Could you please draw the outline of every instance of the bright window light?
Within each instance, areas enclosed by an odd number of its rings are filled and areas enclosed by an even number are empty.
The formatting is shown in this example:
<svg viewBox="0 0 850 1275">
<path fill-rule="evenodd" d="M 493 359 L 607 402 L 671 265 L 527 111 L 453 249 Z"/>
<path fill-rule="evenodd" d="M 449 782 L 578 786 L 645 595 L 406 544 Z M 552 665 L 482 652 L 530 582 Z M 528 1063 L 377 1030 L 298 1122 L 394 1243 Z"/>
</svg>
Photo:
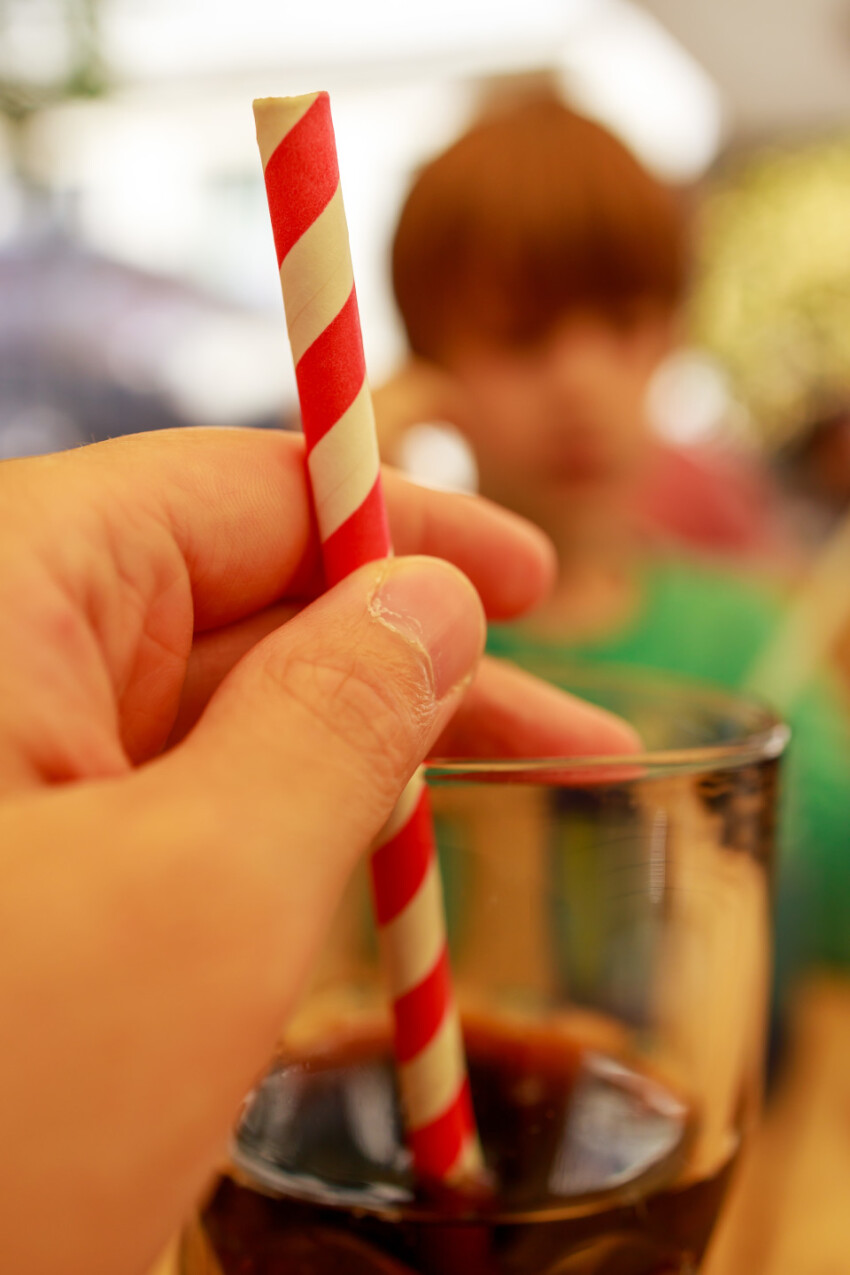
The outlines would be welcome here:
<svg viewBox="0 0 850 1275">
<path fill-rule="evenodd" d="M 561 61 L 568 96 L 621 135 L 650 166 L 670 180 L 692 180 L 704 172 L 718 154 L 723 134 L 723 113 L 720 92 L 706 72 L 655 19 L 625 0 L 600 0 L 564 45 Z"/>
<path fill-rule="evenodd" d="M 322 76 L 339 64 L 356 72 L 358 63 L 383 64 L 384 72 L 413 63 L 438 63 L 441 71 L 471 70 L 532 60 L 537 63 L 579 18 L 596 6 L 600 0 L 525 0 L 521 6 L 501 0 L 429 0 L 429 4 L 408 4 L 393 0 L 323 0 L 315 4 L 271 3 L 267 0 L 241 0 L 236 11 L 230 0 L 145 0 L 113 0 L 103 12 L 109 60 L 120 72 L 146 78 L 185 72 L 233 72 L 259 66 L 278 69 L 281 76 L 307 70 Z"/>
<path fill-rule="evenodd" d="M 420 484 L 438 488 L 471 492 L 477 490 L 478 474 L 474 456 L 462 435 L 451 424 L 435 422 L 415 425 L 404 434 L 399 447 L 398 466 Z"/>
<path fill-rule="evenodd" d="M 432 0 L 426 5 L 399 4 L 397 0 L 329 0 L 299 7 L 296 19 L 290 6 L 262 0 L 240 0 L 237 23 L 229 0 L 111 0 L 102 11 L 106 59 L 120 79 L 154 80 L 185 75 L 262 73 L 263 83 L 256 92 L 307 92 L 344 75 L 349 86 L 370 84 L 377 91 L 395 83 L 560 68 L 571 96 L 624 137 L 652 167 L 668 178 L 687 181 L 701 174 L 715 158 L 722 139 L 723 117 L 719 92 L 710 77 L 658 21 L 629 0 L 524 0 L 523 5 L 496 0 Z"/>
<path fill-rule="evenodd" d="M 722 369 L 710 356 L 698 349 L 683 349 L 670 356 L 655 373 L 649 388 L 647 408 L 652 426 L 660 436 L 675 444 L 690 445 L 705 443 L 730 432 L 740 409 L 731 396 L 727 378 Z"/>
<path fill-rule="evenodd" d="M 0 7 L 0 75 L 14 82 L 21 80 L 37 85 L 48 84 L 69 74 L 72 67 L 73 54 L 64 7 L 58 0 L 6 0 Z"/>
</svg>

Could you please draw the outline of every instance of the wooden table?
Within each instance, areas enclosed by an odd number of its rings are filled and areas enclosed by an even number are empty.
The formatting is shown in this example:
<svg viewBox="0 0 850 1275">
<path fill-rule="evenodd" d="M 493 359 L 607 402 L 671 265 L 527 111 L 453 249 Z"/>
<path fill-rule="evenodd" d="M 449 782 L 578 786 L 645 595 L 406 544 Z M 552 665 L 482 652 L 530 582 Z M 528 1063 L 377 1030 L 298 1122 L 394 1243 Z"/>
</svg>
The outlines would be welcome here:
<svg viewBox="0 0 850 1275">
<path fill-rule="evenodd" d="M 792 1045 L 785 1074 L 733 1189 L 701 1275 L 850 1275 L 850 980 L 825 980 L 810 984 L 800 996 L 793 1020 Z M 173 1245 L 150 1275 L 176 1275 L 175 1251 Z"/>
<path fill-rule="evenodd" d="M 822 981 L 809 985 L 801 995 L 793 1019 L 792 1044 L 786 1072 L 734 1189 L 704 1267 L 704 1275 L 850 1275 L 850 981 Z"/>
</svg>

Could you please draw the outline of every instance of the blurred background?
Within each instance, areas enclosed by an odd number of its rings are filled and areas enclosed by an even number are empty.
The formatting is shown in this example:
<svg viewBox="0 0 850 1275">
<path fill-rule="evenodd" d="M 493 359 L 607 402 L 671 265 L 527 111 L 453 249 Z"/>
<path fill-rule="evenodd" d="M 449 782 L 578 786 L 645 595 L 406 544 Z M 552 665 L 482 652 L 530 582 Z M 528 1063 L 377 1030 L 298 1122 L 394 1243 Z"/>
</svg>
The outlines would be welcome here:
<svg viewBox="0 0 850 1275">
<path fill-rule="evenodd" d="M 253 97 L 330 90 L 370 379 L 379 385 L 404 362 L 407 346 L 390 287 L 389 244 L 408 187 L 418 168 L 460 134 L 486 102 L 543 79 L 617 135 L 691 208 L 695 269 L 676 349 L 653 376 L 647 401 L 652 428 L 665 446 L 700 460 L 715 488 L 737 492 L 738 513 L 758 511 L 764 538 L 731 535 L 726 550 L 754 548 L 791 578 L 816 585 L 820 654 L 831 640 L 850 688 L 850 523 L 842 521 L 850 505 L 850 0 L 606 0 L 434 0 L 419 6 L 391 0 L 323 0 L 311 5 L 253 0 L 0 0 L 0 458 L 46 452 L 120 434 L 180 424 L 295 426 L 297 402 L 251 108 Z M 845 970 L 809 992 L 796 1027 L 796 1067 L 719 1240 L 710 1275 L 791 1275 L 847 1269 L 850 1136 L 835 1112 L 850 1110 L 850 992 Z M 436 420 L 407 433 L 400 460 L 423 481 L 474 487 L 475 465 L 460 436 Z M 784 648 L 780 642 L 761 684 L 786 687 L 809 637 L 805 605 Z M 839 896 L 833 923 L 846 952 L 850 910 Z M 669 522 L 683 513 L 674 509 L 679 467 L 664 492 Z"/>
<path fill-rule="evenodd" d="M 14 456 L 169 423 L 266 424 L 294 416 L 295 398 L 250 105 L 253 96 L 331 90 L 370 376 L 375 384 L 391 372 L 405 348 L 388 281 L 387 245 L 407 184 L 418 165 L 462 131 L 486 91 L 544 71 L 559 81 L 570 101 L 617 132 L 657 174 L 699 197 L 696 275 L 685 345 L 659 375 L 650 401 L 654 426 L 680 443 L 728 440 L 783 462 L 822 422 L 841 421 L 850 388 L 850 234 L 850 6 L 838 0 L 786 0 L 780 18 L 770 0 L 527 0 L 521 5 L 434 0 L 427 6 L 333 0 L 311 6 L 240 0 L 0 0 L 0 453 Z M 427 436 L 412 463 L 442 481 L 467 483 L 468 462 L 451 446 Z"/>
</svg>

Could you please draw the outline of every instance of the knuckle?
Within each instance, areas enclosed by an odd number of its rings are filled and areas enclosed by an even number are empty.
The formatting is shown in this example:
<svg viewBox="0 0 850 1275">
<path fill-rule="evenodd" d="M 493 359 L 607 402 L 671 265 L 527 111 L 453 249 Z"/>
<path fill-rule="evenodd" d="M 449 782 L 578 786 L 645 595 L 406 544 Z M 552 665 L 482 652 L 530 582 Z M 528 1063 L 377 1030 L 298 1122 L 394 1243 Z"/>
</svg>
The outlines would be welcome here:
<svg viewBox="0 0 850 1275">
<path fill-rule="evenodd" d="M 361 657 L 356 650 L 345 653 L 316 651 L 291 653 L 281 662 L 271 661 L 267 670 L 277 684 L 321 730 L 355 756 L 373 783 L 386 790 L 397 789 L 400 775 L 409 768 L 429 714 L 427 705 L 433 702 L 424 668 L 400 667 Z"/>
</svg>

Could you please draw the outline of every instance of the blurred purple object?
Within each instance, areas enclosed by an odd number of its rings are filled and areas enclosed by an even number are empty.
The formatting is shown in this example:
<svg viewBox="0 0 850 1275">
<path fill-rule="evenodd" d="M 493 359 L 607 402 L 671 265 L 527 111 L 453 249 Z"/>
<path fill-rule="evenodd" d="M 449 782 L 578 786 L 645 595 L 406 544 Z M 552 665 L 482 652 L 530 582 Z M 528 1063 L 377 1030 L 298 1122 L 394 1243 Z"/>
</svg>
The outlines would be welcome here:
<svg viewBox="0 0 850 1275">
<path fill-rule="evenodd" d="M 60 235 L 32 237 L 0 253 L 0 457 L 22 456 L 58 450 L 119 435 L 169 427 L 210 423 L 191 408 L 191 399 L 175 391 L 174 354 L 181 341 L 193 339 L 206 325 L 256 322 L 256 317 L 214 300 L 184 284 L 100 256 Z M 214 419 L 215 424 L 247 424 L 264 427 L 283 425 L 279 412 L 267 410 L 256 414 L 235 414 L 233 420 Z"/>
</svg>

